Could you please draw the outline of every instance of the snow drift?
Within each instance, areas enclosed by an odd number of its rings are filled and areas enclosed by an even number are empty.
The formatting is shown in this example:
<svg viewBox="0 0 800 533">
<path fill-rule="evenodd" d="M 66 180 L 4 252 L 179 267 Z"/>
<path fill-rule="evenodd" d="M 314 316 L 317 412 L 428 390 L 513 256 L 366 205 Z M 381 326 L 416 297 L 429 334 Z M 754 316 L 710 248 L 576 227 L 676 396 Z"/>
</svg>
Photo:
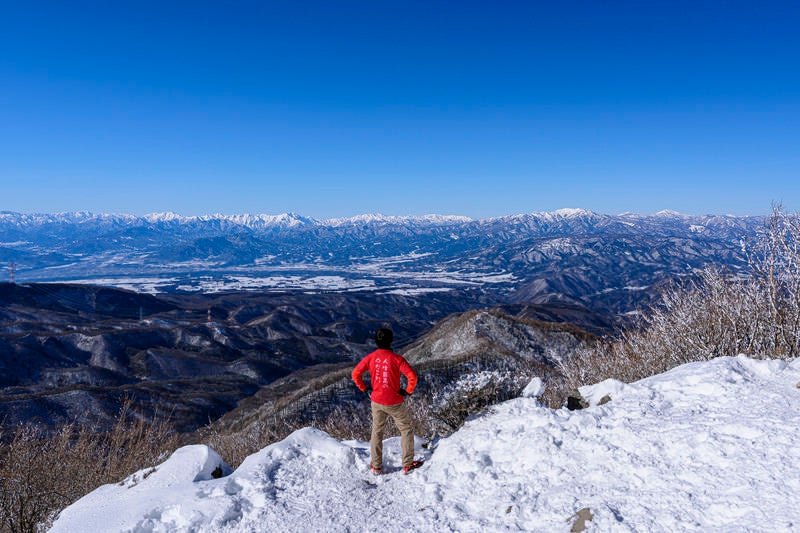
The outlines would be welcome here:
<svg viewBox="0 0 800 533">
<path fill-rule="evenodd" d="M 792 362 L 755 360 L 740 356 L 687 364 L 666 373 L 628 385 L 609 381 L 581 390 L 593 405 L 583 411 L 551 410 L 536 403 L 539 384 L 532 384 L 526 396 L 500 404 L 467 422 L 461 430 L 426 450 L 419 439 L 417 453 L 428 460 L 422 468 L 405 477 L 399 470 L 399 441 L 389 438 L 385 450 L 388 473 L 377 477 L 369 474 L 366 442 L 340 442 L 318 430 L 305 428 L 247 458 L 233 473 L 211 449 L 201 445 L 181 448 L 157 468 L 138 472 L 119 484 L 100 487 L 62 512 L 52 532 L 103 531 L 456 531 L 569 531 L 578 519 L 593 531 L 800 531 L 800 509 L 794 500 L 800 489 L 800 358 Z"/>
</svg>

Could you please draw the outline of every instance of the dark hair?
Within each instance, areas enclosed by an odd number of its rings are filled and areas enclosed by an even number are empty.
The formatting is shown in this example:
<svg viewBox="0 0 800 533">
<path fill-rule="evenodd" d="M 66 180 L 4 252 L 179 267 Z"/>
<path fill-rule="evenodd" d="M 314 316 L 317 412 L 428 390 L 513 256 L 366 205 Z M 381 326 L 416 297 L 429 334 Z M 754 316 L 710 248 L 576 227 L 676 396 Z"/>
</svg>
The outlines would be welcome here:
<svg viewBox="0 0 800 533">
<path fill-rule="evenodd" d="M 384 349 L 390 349 L 393 339 L 393 333 L 391 329 L 383 327 L 379 329 L 375 334 L 375 341 L 378 347 Z"/>
</svg>

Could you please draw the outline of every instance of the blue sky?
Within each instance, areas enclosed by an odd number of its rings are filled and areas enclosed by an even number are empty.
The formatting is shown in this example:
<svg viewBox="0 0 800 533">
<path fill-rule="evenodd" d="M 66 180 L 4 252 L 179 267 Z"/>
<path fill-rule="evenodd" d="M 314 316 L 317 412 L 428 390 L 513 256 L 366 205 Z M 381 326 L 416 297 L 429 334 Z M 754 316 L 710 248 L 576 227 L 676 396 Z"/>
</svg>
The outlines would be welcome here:
<svg viewBox="0 0 800 533">
<path fill-rule="evenodd" d="M 295 212 L 318 218 L 363 214 L 458 214 L 480 218 L 577 206 L 604 213 L 674 210 L 689 213 L 764 214 L 776 200 L 792 211 L 800 208 L 800 2 L 607 1 L 522 2 L 266 1 L 254 2 L 3 2 L 0 17 L 0 210 L 27 212 L 77 211 L 144 213 L 169 210 L 182 214 Z"/>
</svg>

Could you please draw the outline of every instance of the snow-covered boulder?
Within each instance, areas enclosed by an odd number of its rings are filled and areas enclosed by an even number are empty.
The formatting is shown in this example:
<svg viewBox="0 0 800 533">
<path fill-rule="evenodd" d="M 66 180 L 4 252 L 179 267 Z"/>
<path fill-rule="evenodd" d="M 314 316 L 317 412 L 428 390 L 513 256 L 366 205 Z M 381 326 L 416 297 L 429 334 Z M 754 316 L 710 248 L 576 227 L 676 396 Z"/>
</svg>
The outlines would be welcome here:
<svg viewBox="0 0 800 533">
<path fill-rule="evenodd" d="M 61 512 L 60 516 L 51 531 L 77 532 L 82 531 L 160 531 L 179 530 L 190 525 L 192 519 L 181 516 L 181 509 L 192 500 L 192 492 L 201 490 L 206 482 L 232 474 L 230 466 L 212 449 L 204 445 L 190 445 L 176 450 L 166 461 L 155 467 L 142 470 L 133 474 L 118 484 L 110 484 L 102 486 Z"/>
<path fill-rule="evenodd" d="M 617 398 L 621 396 L 629 386 L 623 382 L 613 379 L 607 379 L 597 384 L 580 387 L 578 390 L 582 399 L 590 406 L 603 405 L 613 398 Z"/>
<path fill-rule="evenodd" d="M 542 379 L 538 377 L 534 377 L 523 390 L 521 396 L 527 398 L 538 398 L 544 391 L 544 385 Z"/>
</svg>

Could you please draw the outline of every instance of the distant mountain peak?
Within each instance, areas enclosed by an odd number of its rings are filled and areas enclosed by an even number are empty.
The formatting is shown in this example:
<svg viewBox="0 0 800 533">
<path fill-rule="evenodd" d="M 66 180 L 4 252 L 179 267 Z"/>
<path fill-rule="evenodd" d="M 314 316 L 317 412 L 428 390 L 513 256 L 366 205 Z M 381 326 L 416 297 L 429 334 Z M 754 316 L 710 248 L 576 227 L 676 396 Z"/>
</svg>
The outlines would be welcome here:
<svg viewBox="0 0 800 533">
<path fill-rule="evenodd" d="M 679 212 L 672 210 L 661 210 L 654 214 L 654 216 L 663 217 L 674 217 L 685 218 L 689 216 Z"/>
<path fill-rule="evenodd" d="M 592 211 L 580 208 L 562 208 L 551 212 L 551 214 L 567 218 L 587 217 L 591 216 L 595 216 L 598 214 Z"/>
<path fill-rule="evenodd" d="M 186 217 L 173 212 L 157 212 L 148 214 L 143 217 L 146 221 L 150 222 L 154 222 L 175 221 L 182 222 L 188 219 L 190 217 Z"/>
</svg>

